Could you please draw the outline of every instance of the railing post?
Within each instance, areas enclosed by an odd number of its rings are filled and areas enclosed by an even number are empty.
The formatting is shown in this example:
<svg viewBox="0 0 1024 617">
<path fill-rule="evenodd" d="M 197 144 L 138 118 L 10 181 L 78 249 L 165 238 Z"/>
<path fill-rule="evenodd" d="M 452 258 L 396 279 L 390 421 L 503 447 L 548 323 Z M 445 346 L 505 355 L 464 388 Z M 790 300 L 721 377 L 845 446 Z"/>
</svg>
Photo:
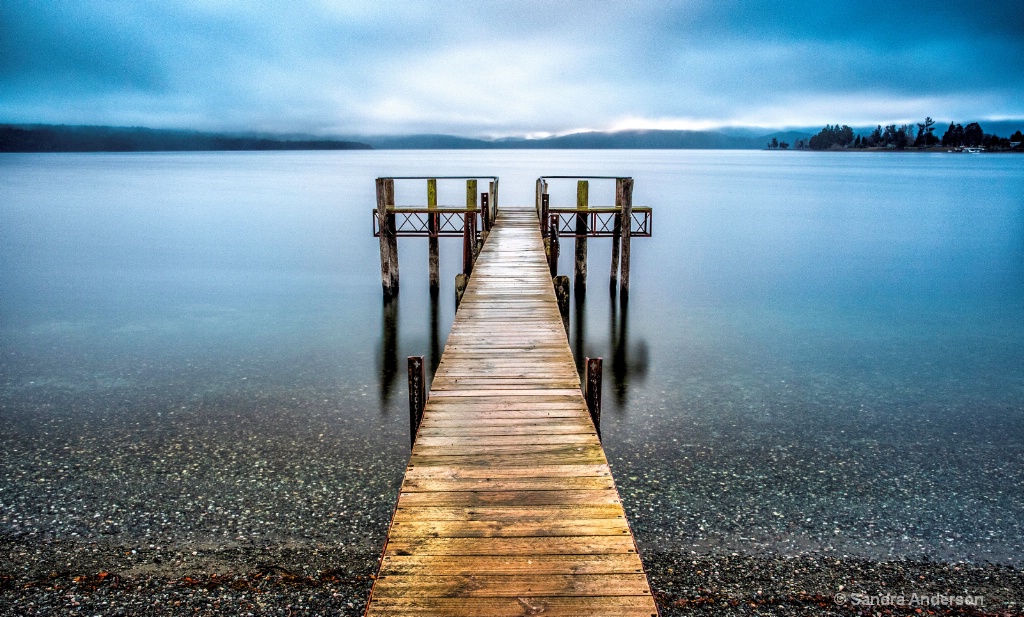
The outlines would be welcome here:
<svg viewBox="0 0 1024 617">
<path fill-rule="evenodd" d="M 559 242 L 559 214 L 551 214 L 548 226 L 548 234 L 550 247 L 549 254 L 549 264 L 551 276 L 554 277 L 557 275 L 557 268 L 560 249 Z"/>
<path fill-rule="evenodd" d="M 410 418 L 410 446 L 414 445 L 419 426 L 421 422 L 426 398 L 424 356 L 409 356 L 408 361 L 408 391 Z"/>
<path fill-rule="evenodd" d="M 439 214 L 435 211 L 430 211 L 428 215 L 428 230 L 429 234 L 428 243 L 429 281 L 429 287 L 432 295 L 436 295 L 439 291 L 439 240 L 438 236 L 439 228 Z M 436 210 L 437 204 L 437 180 L 432 178 L 427 180 L 427 198 L 428 210 Z"/>
<path fill-rule="evenodd" d="M 586 384 L 584 393 L 588 408 L 599 439 L 601 438 L 601 431 L 600 427 L 601 411 L 602 369 L 603 358 L 587 358 L 586 360 Z"/>
<path fill-rule="evenodd" d="M 620 180 L 622 185 L 621 208 L 621 265 L 620 288 L 620 296 L 627 296 L 629 291 L 630 255 L 630 245 L 632 214 L 632 200 L 633 178 L 624 178 Z"/>
<path fill-rule="evenodd" d="M 585 211 L 588 207 L 589 197 L 589 183 L 585 180 L 579 180 L 577 190 L 577 206 L 576 223 L 574 285 L 575 292 L 578 296 L 585 293 L 587 272 L 587 253 L 588 215 Z"/>
</svg>

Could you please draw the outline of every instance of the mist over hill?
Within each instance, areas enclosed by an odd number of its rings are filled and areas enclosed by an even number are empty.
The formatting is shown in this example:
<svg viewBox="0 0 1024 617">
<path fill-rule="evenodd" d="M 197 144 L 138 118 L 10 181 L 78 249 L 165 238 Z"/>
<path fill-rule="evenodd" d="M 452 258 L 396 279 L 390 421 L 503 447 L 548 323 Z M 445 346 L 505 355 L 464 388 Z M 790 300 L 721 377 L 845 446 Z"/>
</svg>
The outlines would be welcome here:
<svg viewBox="0 0 1024 617">
<path fill-rule="evenodd" d="M 0 124 L 0 152 L 134 152 L 157 151 L 255 151 L 278 150 L 334 150 L 371 149 L 367 143 L 316 138 L 281 139 L 259 136 L 251 136 L 131 127 L 42 125 L 13 126 Z"/>
</svg>

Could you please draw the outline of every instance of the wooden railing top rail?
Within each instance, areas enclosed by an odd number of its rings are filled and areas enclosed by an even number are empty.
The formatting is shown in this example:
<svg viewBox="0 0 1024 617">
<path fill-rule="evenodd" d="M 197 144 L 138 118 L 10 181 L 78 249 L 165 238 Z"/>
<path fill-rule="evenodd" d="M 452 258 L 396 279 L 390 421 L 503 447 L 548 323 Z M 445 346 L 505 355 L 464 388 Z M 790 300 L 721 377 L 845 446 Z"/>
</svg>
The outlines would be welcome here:
<svg viewBox="0 0 1024 617">
<path fill-rule="evenodd" d="M 609 207 L 603 206 L 601 207 L 588 207 L 584 208 L 568 207 L 549 207 L 548 212 L 553 214 L 556 213 L 560 214 L 571 213 L 614 213 L 621 212 L 622 208 L 613 206 Z M 631 208 L 634 213 L 639 212 L 652 212 L 652 207 L 646 206 L 634 206 Z"/>
<path fill-rule="evenodd" d="M 540 179 L 574 179 L 578 180 L 601 179 L 611 180 L 628 179 L 628 176 L 578 176 L 556 175 L 550 176 L 540 176 Z"/>
<path fill-rule="evenodd" d="M 484 175 L 470 175 L 468 176 L 407 176 L 403 177 L 395 176 L 382 176 L 382 178 L 387 178 L 393 180 L 459 180 L 484 179 L 497 180 L 498 176 Z"/>
<path fill-rule="evenodd" d="M 393 213 L 403 213 L 412 214 L 437 212 L 450 213 L 463 213 L 467 212 L 474 213 L 480 213 L 481 207 L 453 206 L 440 205 L 438 206 L 386 206 L 386 212 Z M 377 212 L 377 208 L 374 208 L 374 212 Z"/>
</svg>

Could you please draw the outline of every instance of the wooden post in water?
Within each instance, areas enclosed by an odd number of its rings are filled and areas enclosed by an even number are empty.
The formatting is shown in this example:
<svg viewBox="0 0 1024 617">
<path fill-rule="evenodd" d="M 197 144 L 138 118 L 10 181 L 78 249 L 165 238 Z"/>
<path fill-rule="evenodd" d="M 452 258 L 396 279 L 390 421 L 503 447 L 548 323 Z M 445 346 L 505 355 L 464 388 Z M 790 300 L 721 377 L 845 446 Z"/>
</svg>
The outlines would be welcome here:
<svg viewBox="0 0 1024 617">
<path fill-rule="evenodd" d="M 603 358 L 587 358 L 586 360 L 586 377 L 584 394 L 593 423 L 599 439 L 601 438 L 601 431 L 600 426 L 601 410 L 602 370 Z"/>
<path fill-rule="evenodd" d="M 389 254 L 392 283 L 392 289 L 397 295 L 399 287 L 399 270 L 396 217 L 393 211 L 387 213 L 388 235 L 390 247 Z M 390 207 L 394 207 L 395 203 L 394 179 L 390 178 L 386 178 L 384 183 L 386 204 Z"/>
<path fill-rule="evenodd" d="M 569 318 L 570 288 L 569 279 L 567 275 L 554 276 L 553 282 L 557 303 L 566 333 L 567 337 L 569 333 Z"/>
<path fill-rule="evenodd" d="M 473 209 L 473 212 L 467 212 L 466 219 L 469 223 L 470 231 L 470 270 L 466 271 L 467 275 L 471 273 L 472 263 L 475 259 L 479 249 L 478 242 L 478 234 L 476 213 L 478 192 L 476 179 L 467 180 L 466 204 L 467 210 Z"/>
<path fill-rule="evenodd" d="M 414 445 L 418 429 L 422 419 L 426 396 L 424 356 L 409 356 L 408 361 L 408 391 L 410 418 L 410 444 Z"/>
<path fill-rule="evenodd" d="M 611 264 L 609 288 L 611 293 L 615 292 L 618 284 L 622 222 L 621 214 L 616 213 L 613 221 L 611 255 Z M 621 210 L 622 206 L 623 184 L 624 178 L 616 178 L 616 185 L 615 207 Z"/>
<path fill-rule="evenodd" d="M 550 205 L 549 195 L 544 193 L 541 197 L 540 220 L 540 224 L 542 232 L 542 237 L 547 237 Z"/>
<path fill-rule="evenodd" d="M 427 199 L 428 209 L 433 211 L 428 213 L 428 226 L 429 236 L 428 240 L 429 282 L 430 291 L 432 296 L 438 295 L 439 289 L 439 241 L 438 237 L 439 225 L 439 214 L 435 211 L 437 206 L 437 180 L 432 178 L 427 180 Z"/>
<path fill-rule="evenodd" d="M 577 202 L 575 251 L 574 286 L 575 292 L 578 296 L 585 293 L 587 270 L 587 238 L 589 213 L 579 212 L 588 208 L 589 183 L 585 180 L 579 180 L 577 190 Z"/>
<path fill-rule="evenodd" d="M 482 236 L 485 241 L 486 237 L 490 230 L 490 214 L 489 193 L 483 193 L 480 195 L 481 201 L 481 210 Z"/>
<path fill-rule="evenodd" d="M 621 265 L 620 288 L 620 296 L 627 296 L 629 291 L 630 253 L 630 245 L 632 214 L 632 200 L 633 178 L 621 178 L 617 183 L 621 182 Z M 617 200 L 619 191 L 617 186 Z"/>
<path fill-rule="evenodd" d="M 539 224 L 547 258 L 550 267 L 552 246 L 548 230 L 548 212 L 549 204 L 547 195 L 543 195 L 541 204 Z"/>
<path fill-rule="evenodd" d="M 457 274 L 455 278 L 455 288 L 456 310 L 458 310 L 465 292 L 468 278 L 466 274 Z"/>
<path fill-rule="evenodd" d="M 554 277 L 557 275 L 557 268 L 560 249 L 558 232 L 559 222 L 559 214 L 551 214 L 548 225 L 548 241 L 550 246 L 549 255 L 549 264 L 551 276 Z"/>
<path fill-rule="evenodd" d="M 493 180 L 489 182 L 489 193 L 490 215 L 490 219 L 488 225 L 488 232 L 496 220 L 498 207 L 497 196 L 497 180 Z"/>
<path fill-rule="evenodd" d="M 379 235 L 382 286 L 383 294 L 389 297 L 398 293 L 397 250 L 397 240 L 395 236 L 394 213 L 388 213 L 388 208 L 393 206 L 393 180 L 386 178 L 376 178 L 377 211 Z M 390 200 L 389 197 L 389 185 L 390 187 Z"/>
</svg>

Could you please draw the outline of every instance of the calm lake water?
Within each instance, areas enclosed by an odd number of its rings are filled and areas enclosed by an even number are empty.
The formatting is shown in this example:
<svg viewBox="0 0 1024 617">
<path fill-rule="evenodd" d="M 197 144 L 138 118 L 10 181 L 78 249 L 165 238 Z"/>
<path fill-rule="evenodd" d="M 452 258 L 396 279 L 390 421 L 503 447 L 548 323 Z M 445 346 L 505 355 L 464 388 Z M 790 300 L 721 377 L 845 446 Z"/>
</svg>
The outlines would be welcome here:
<svg viewBox="0 0 1024 617">
<path fill-rule="evenodd" d="M 408 452 L 404 359 L 443 344 L 454 315 L 453 280 L 459 266 L 461 240 L 441 240 L 442 298 L 432 307 L 427 291 L 426 241 L 400 239 L 401 295 L 393 314 L 382 309 L 377 248 L 370 221 L 376 176 L 500 176 L 502 204 L 531 204 L 539 175 L 629 175 L 635 179 L 634 204 L 654 206 L 654 237 L 634 240 L 631 301 L 619 306 L 607 291 L 610 240 L 590 241 L 590 293 L 572 312 L 571 343 L 576 354 L 605 357 L 604 442 L 642 550 L 798 554 L 818 552 L 874 558 L 919 558 L 1020 563 L 1024 547 L 1024 156 L 716 151 L 387 151 L 383 152 L 0 155 L 0 534 L 17 538 L 163 544 L 325 543 L 379 550 Z M 425 203 L 425 183 L 397 182 L 399 204 Z M 575 184 L 552 181 L 552 206 L 575 202 Z M 440 181 L 440 203 L 459 204 L 465 184 Z M 611 205 L 615 183 L 594 181 L 591 204 Z M 571 271 L 571 241 L 564 242 L 561 272 Z"/>
</svg>

